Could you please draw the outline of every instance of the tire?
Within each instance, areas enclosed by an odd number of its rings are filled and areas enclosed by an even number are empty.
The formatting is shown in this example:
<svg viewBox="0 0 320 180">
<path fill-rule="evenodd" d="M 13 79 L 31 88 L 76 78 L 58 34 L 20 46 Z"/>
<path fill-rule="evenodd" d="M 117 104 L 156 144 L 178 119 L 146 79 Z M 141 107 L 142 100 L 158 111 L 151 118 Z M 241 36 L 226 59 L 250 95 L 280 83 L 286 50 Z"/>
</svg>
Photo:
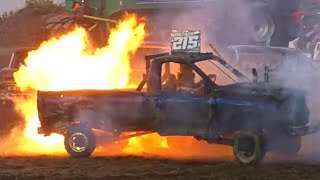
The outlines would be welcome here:
<svg viewBox="0 0 320 180">
<path fill-rule="evenodd" d="M 252 164 L 256 164 L 260 162 L 264 157 L 266 153 L 265 144 L 265 139 L 261 133 L 249 132 L 240 132 L 240 134 L 235 138 L 233 147 L 233 151 L 234 155 L 238 162 L 242 164 L 248 164 L 248 165 Z"/>
<path fill-rule="evenodd" d="M 74 125 L 70 127 L 69 128 L 65 136 L 64 143 L 66 151 L 68 152 L 71 157 L 89 157 L 94 151 L 96 147 L 96 139 L 94 134 L 91 129 L 85 126 L 81 125 Z"/>
<path fill-rule="evenodd" d="M 258 8 L 254 8 L 251 13 L 252 21 L 252 30 L 251 28 L 252 34 L 252 39 L 254 43 L 259 44 L 264 44 L 269 45 L 271 38 L 273 35 L 275 31 L 276 26 L 275 25 L 274 17 L 272 16 L 272 12 L 265 7 L 260 7 Z"/>
<path fill-rule="evenodd" d="M 270 44 L 271 37 L 273 36 L 276 29 L 276 25 L 272 10 L 267 4 L 263 3 L 244 2 L 240 0 L 234 1 L 223 1 L 221 6 L 221 10 L 218 9 L 217 16 L 217 29 L 215 30 L 218 35 L 216 40 L 219 46 L 226 47 L 232 45 L 256 45 L 265 46 Z"/>
</svg>

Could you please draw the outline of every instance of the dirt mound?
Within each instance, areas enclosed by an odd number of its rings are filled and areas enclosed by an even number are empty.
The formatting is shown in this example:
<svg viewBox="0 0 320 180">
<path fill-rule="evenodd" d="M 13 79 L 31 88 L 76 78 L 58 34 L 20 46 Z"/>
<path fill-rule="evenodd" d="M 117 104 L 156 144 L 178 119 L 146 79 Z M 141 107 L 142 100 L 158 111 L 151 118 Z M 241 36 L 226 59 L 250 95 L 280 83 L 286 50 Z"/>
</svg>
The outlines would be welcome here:
<svg viewBox="0 0 320 180">
<path fill-rule="evenodd" d="M 0 43 L 0 45 L 10 46 L 13 45 L 18 46 L 16 45 L 29 46 L 34 45 L 37 41 L 42 32 L 42 28 L 43 28 L 47 19 L 54 16 L 64 13 L 66 11 L 63 7 L 49 3 L 42 3 L 40 4 L 30 4 L 26 7 L 18 11 L 14 14 L 3 19 L 0 25 L 0 37 L 2 40 Z"/>
<path fill-rule="evenodd" d="M 27 3 L 27 6 L 25 8 L 21 9 L 15 13 L 10 13 L 0 18 L 0 66 L 1 68 L 7 65 L 10 58 L 11 53 L 13 49 L 21 47 L 31 46 L 35 46 L 39 44 L 43 40 L 45 36 L 43 33 L 43 28 L 46 23 L 47 19 L 51 18 L 51 17 L 66 13 L 66 11 L 63 6 L 56 5 L 49 1 L 45 3 Z"/>
</svg>

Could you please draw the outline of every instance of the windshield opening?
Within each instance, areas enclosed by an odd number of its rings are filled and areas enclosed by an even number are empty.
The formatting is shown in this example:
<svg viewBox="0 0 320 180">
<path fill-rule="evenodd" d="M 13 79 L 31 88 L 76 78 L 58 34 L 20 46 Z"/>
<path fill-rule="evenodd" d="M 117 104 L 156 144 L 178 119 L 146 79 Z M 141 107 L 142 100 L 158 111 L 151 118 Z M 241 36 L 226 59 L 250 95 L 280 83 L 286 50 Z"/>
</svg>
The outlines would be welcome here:
<svg viewBox="0 0 320 180">
<path fill-rule="evenodd" d="M 194 64 L 200 69 L 214 82 L 218 85 L 222 86 L 225 85 L 233 84 L 237 82 L 237 77 L 232 73 L 225 67 L 219 63 L 215 61 L 211 60 L 202 60 L 204 61 L 199 61 Z"/>
<path fill-rule="evenodd" d="M 30 51 L 26 50 L 24 51 L 17 51 L 14 56 L 13 65 L 12 63 L 12 68 L 18 68 L 22 65 L 25 65 L 25 62 L 24 62 L 28 55 L 28 52 Z"/>
</svg>

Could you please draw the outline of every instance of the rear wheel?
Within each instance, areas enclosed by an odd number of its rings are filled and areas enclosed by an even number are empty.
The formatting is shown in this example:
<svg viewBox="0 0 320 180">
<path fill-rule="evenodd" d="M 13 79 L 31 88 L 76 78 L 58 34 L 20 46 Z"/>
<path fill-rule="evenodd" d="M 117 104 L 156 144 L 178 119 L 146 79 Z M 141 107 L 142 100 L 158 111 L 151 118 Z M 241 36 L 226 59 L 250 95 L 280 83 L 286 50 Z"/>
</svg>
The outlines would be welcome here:
<svg viewBox="0 0 320 180">
<path fill-rule="evenodd" d="M 233 147 L 233 150 L 235 157 L 240 163 L 245 164 L 255 164 L 260 162 L 264 157 L 266 153 L 265 146 L 265 139 L 261 133 L 251 132 L 240 132 L 240 133 L 235 139 Z"/>
<path fill-rule="evenodd" d="M 91 129 L 85 126 L 81 125 L 74 125 L 69 128 L 65 136 L 65 140 L 64 141 L 65 148 L 71 157 L 88 157 L 92 154 L 95 149 L 96 145 L 96 141 L 95 136 Z"/>
<path fill-rule="evenodd" d="M 275 23 L 271 12 L 266 7 L 263 7 L 259 8 L 255 8 L 252 12 L 251 19 L 252 17 L 252 29 L 253 33 L 252 35 L 253 41 L 259 44 L 262 43 L 262 44 L 266 43 L 268 44 L 269 43 L 272 36 L 275 31 Z"/>
</svg>

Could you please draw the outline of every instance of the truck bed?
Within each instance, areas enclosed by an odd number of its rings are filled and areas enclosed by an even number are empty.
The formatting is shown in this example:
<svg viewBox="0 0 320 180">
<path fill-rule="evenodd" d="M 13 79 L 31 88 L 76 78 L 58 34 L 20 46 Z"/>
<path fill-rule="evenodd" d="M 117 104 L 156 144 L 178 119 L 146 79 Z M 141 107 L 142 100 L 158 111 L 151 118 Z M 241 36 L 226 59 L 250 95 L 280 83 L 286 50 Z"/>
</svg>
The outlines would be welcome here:
<svg viewBox="0 0 320 180">
<path fill-rule="evenodd" d="M 49 92 L 39 91 L 37 98 L 38 114 L 44 134 L 57 133 L 62 133 L 67 126 L 73 123 L 78 122 L 84 123 L 89 125 L 93 128 L 101 129 L 109 131 L 114 130 L 124 131 L 141 130 L 150 130 L 152 125 L 150 107 L 150 102 L 147 101 L 146 94 L 143 92 L 124 90 L 75 90 L 71 91 L 59 91 Z"/>
</svg>

